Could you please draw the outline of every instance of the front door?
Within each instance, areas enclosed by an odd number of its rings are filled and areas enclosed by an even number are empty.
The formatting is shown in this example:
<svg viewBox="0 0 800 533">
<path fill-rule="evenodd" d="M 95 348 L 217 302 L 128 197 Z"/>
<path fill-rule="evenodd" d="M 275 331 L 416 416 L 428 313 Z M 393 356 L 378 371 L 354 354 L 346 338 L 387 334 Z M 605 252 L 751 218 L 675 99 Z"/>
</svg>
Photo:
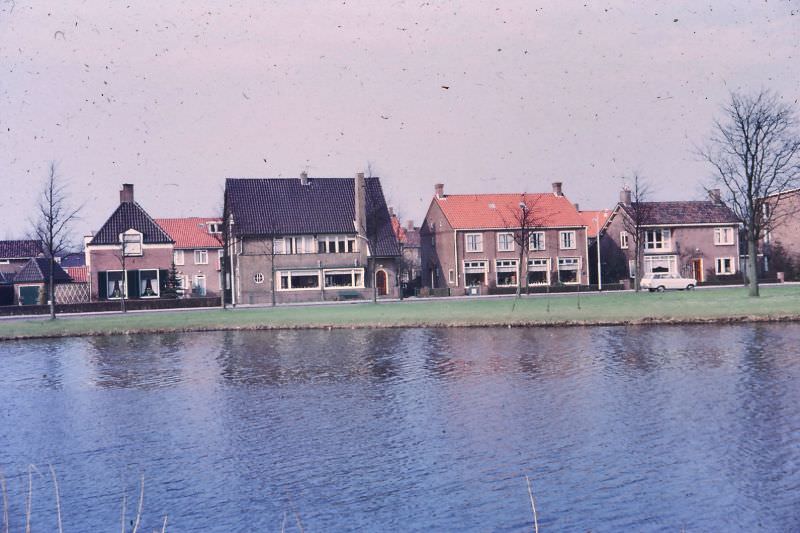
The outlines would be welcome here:
<svg viewBox="0 0 800 533">
<path fill-rule="evenodd" d="M 703 272 L 702 259 L 694 259 L 692 262 L 693 278 L 699 283 L 703 281 Z"/>
<path fill-rule="evenodd" d="M 384 296 L 388 294 L 387 280 L 387 276 L 384 270 L 379 270 L 376 275 L 376 284 L 378 291 L 378 296 Z"/>
<path fill-rule="evenodd" d="M 25 286 L 19 288 L 19 295 L 20 305 L 35 305 L 39 303 L 39 286 Z"/>
</svg>

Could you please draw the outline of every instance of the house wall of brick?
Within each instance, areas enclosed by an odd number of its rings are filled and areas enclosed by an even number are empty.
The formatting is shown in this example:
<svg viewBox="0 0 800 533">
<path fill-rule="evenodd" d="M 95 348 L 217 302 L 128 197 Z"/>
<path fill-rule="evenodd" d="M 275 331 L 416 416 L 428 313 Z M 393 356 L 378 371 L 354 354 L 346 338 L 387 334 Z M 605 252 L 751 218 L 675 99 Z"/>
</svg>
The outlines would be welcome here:
<svg viewBox="0 0 800 533">
<path fill-rule="evenodd" d="M 89 267 L 89 272 L 92 300 L 98 300 L 99 273 L 106 271 L 118 271 L 123 269 L 120 256 L 120 250 L 104 249 L 99 249 L 92 247 L 87 247 L 90 262 Z M 172 264 L 173 250 L 172 245 L 160 245 L 156 249 L 144 244 L 141 256 L 129 256 L 125 258 L 125 270 L 141 270 L 146 269 L 169 270 Z"/>
<path fill-rule="evenodd" d="M 204 275 L 206 280 L 206 296 L 211 297 L 220 296 L 221 279 L 219 263 L 218 249 L 207 249 L 203 248 L 197 250 L 207 250 L 208 264 L 195 264 L 195 249 L 184 249 L 184 265 L 175 265 L 179 276 L 186 276 L 189 286 L 184 288 L 184 296 L 191 296 L 192 284 L 195 276 Z"/>
<path fill-rule="evenodd" d="M 774 244 L 779 243 L 784 247 L 785 251 L 795 259 L 800 259 L 800 190 L 786 195 L 780 199 L 777 203 L 773 203 L 773 209 L 777 209 L 779 214 L 782 215 L 779 222 L 774 229 L 769 232 L 769 244 Z"/>
<path fill-rule="evenodd" d="M 454 234 L 453 229 L 441 209 L 436 202 L 432 201 L 420 228 L 422 277 L 422 286 L 430 288 L 441 288 L 448 287 L 448 281 L 447 276 L 450 269 L 454 269 L 456 262 L 454 244 Z"/>
</svg>

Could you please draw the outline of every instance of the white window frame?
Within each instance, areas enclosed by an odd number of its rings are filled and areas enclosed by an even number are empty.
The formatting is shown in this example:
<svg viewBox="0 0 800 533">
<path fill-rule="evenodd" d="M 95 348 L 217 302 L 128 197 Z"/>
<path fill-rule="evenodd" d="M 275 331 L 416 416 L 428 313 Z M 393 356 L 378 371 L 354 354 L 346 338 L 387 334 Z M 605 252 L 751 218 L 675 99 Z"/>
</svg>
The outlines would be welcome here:
<svg viewBox="0 0 800 533">
<path fill-rule="evenodd" d="M 483 252 L 483 233 L 465 233 L 465 248 L 466 252 L 471 253 L 478 253 Z M 471 243 L 470 241 L 474 241 Z"/>
<path fill-rule="evenodd" d="M 666 261 L 668 264 L 668 274 L 678 274 L 677 261 L 677 255 L 652 255 L 650 256 L 644 256 L 643 269 L 644 274 L 648 274 L 653 273 L 653 264 Z"/>
<path fill-rule="evenodd" d="M 363 268 L 356 268 L 352 269 L 324 269 L 322 273 L 322 278 L 325 290 L 344 290 L 365 288 L 364 282 L 365 276 Z M 343 274 L 350 274 L 352 281 L 350 286 L 342 286 L 340 287 L 327 285 L 326 276 L 329 275 L 341 275 Z M 360 275 L 360 283 L 356 284 L 356 274 Z"/>
<path fill-rule="evenodd" d="M 448 272 L 448 283 L 452 285 L 453 284 L 455 284 L 455 273 L 454 269 L 449 269 Z"/>
<path fill-rule="evenodd" d="M 321 273 L 319 270 L 304 270 L 301 269 L 297 270 L 284 270 L 276 271 L 275 275 L 276 287 L 276 291 L 317 291 L 321 290 L 321 284 L 325 281 L 320 279 Z M 318 279 L 316 287 L 309 287 L 293 288 L 291 283 L 293 275 L 302 276 L 307 276 L 316 275 Z M 281 277 L 285 275 L 288 276 L 288 288 L 282 288 Z"/>
<path fill-rule="evenodd" d="M 210 234 L 220 234 L 222 233 L 222 229 L 223 223 L 221 222 L 209 222 L 207 223 L 208 231 Z"/>
<path fill-rule="evenodd" d="M 568 285 L 579 285 L 582 280 L 582 275 L 581 271 L 582 267 L 582 258 L 578 257 L 557 257 L 557 273 L 559 282 Z M 577 272 L 576 281 L 572 282 L 565 282 L 561 281 L 561 271 L 573 271 Z"/>
<path fill-rule="evenodd" d="M 143 256 L 143 235 L 135 230 L 131 229 L 119 235 L 119 237 L 123 255 L 127 257 L 132 256 Z M 128 238 L 133 238 L 133 240 L 129 240 Z"/>
<path fill-rule="evenodd" d="M 576 234 L 576 230 L 567 230 L 559 232 L 559 250 L 570 250 L 577 249 Z"/>
<path fill-rule="evenodd" d="M 218 258 L 217 265 L 217 270 L 220 271 L 222 270 L 222 266 L 224 255 L 224 251 L 223 249 L 219 249 L 218 251 L 217 249 L 217 260 Z"/>
<path fill-rule="evenodd" d="M 729 246 L 735 244 L 734 228 L 728 227 L 718 227 L 714 229 L 714 244 L 717 246 Z M 729 235 L 729 239 L 725 239 L 726 235 Z"/>
<path fill-rule="evenodd" d="M 488 261 L 484 260 L 468 260 L 463 262 L 464 283 L 466 284 L 467 275 L 474 274 L 479 274 L 483 276 L 483 280 L 481 284 L 485 285 L 487 283 L 488 265 Z"/>
<path fill-rule="evenodd" d="M 629 235 L 627 231 L 621 231 L 619 235 L 620 243 L 620 248 L 623 249 L 628 249 L 629 247 Z"/>
<path fill-rule="evenodd" d="M 518 265 L 518 260 L 514 259 L 510 260 L 501 260 L 499 259 L 495 261 L 495 285 L 498 287 L 517 287 L 519 283 L 518 274 L 519 276 Z M 508 273 L 510 272 L 514 274 L 515 284 L 499 284 L 498 274 L 503 273 Z"/>
<path fill-rule="evenodd" d="M 195 249 L 194 252 L 194 265 L 208 265 L 208 250 L 204 249 Z"/>
<path fill-rule="evenodd" d="M 157 269 L 140 269 L 138 273 L 138 278 L 139 298 L 144 299 L 154 299 L 160 297 L 160 271 Z M 143 293 L 144 289 L 142 285 L 142 272 L 155 272 L 156 274 L 155 283 L 156 281 L 156 287 L 151 287 L 155 293 L 154 295 L 145 296 Z M 127 289 L 127 283 L 126 286 Z"/>
<path fill-rule="evenodd" d="M 107 270 L 106 273 L 106 300 L 119 300 L 124 296 L 126 298 L 128 297 L 129 291 L 128 281 L 126 271 L 122 270 Z M 123 291 L 122 289 L 123 296 L 116 297 L 111 297 L 111 291 L 108 290 L 109 286 L 108 275 L 110 273 L 122 273 L 122 277 Z"/>
<path fill-rule="evenodd" d="M 505 252 L 514 251 L 514 236 L 513 232 L 498 232 L 496 237 L 497 245 L 497 252 Z M 501 237 L 506 237 L 506 235 L 509 239 L 509 245 L 505 247 L 501 246 Z M 506 240 L 505 238 L 502 240 Z"/>
<path fill-rule="evenodd" d="M 535 231 L 530 233 L 529 238 L 529 251 L 542 251 L 546 250 L 546 236 L 544 231 Z"/>
<path fill-rule="evenodd" d="M 646 250 L 669 251 L 671 250 L 671 229 L 661 228 L 663 229 L 651 229 L 645 230 L 644 235 L 645 239 L 644 248 Z"/>
<path fill-rule="evenodd" d="M 261 272 L 255 272 L 253 275 L 253 280 L 255 284 L 261 284 L 263 283 L 265 278 L 263 273 Z"/>
<path fill-rule="evenodd" d="M 736 273 L 734 267 L 735 265 L 733 257 L 716 257 L 715 260 L 715 271 L 716 275 L 732 275 Z M 724 261 L 729 261 L 729 266 L 730 270 L 726 272 L 724 268 L 720 268 L 724 263 Z"/>
<path fill-rule="evenodd" d="M 531 272 L 539 272 L 543 271 L 546 272 L 546 279 L 545 283 L 530 283 L 526 278 L 527 285 L 532 287 L 550 285 L 551 281 L 551 277 L 550 258 L 532 258 L 528 260 L 528 274 Z"/>
<path fill-rule="evenodd" d="M 193 276 L 192 288 L 191 292 L 193 295 L 196 294 L 200 296 L 207 296 L 207 277 L 203 274 L 198 274 Z M 202 287 L 202 291 L 198 292 L 195 291 L 195 287 L 199 287 L 201 286 L 199 282 L 201 279 L 203 282 Z"/>
<path fill-rule="evenodd" d="M 176 266 L 183 266 L 185 263 L 185 255 L 184 250 L 174 250 L 173 253 L 173 261 Z"/>
<path fill-rule="evenodd" d="M 313 252 L 306 253 L 358 253 L 358 238 L 354 235 L 348 235 L 324 235 L 318 236 L 314 239 L 313 248 Z M 320 252 L 320 244 L 324 244 L 325 250 Z"/>
</svg>

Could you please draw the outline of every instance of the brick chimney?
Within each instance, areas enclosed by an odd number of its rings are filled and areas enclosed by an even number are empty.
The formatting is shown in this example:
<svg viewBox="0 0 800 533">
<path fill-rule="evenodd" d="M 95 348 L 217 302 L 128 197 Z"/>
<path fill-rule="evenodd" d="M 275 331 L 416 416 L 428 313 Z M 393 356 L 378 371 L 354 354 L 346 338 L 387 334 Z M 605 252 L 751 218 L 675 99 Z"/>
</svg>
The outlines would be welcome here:
<svg viewBox="0 0 800 533">
<path fill-rule="evenodd" d="M 553 194 L 556 196 L 563 196 L 562 187 L 562 182 L 553 182 L 552 184 Z"/>
<path fill-rule="evenodd" d="M 580 211 L 579 204 L 580 203 L 574 203 L 574 208 L 575 206 L 576 211 Z"/>
<path fill-rule="evenodd" d="M 123 184 L 122 189 L 120 192 L 120 203 L 134 203 L 134 184 Z"/>
<path fill-rule="evenodd" d="M 306 171 L 302 171 L 300 175 L 300 182 L 302 186 L 304 186 L 308 185 L 308 174 Z"/>
<path fill-rule="evenodd" d="M 366 237 L 366 184 L 363 172 L 358 172 L 355 177 L 354 185 L 355 226 L 357 233 L 363 237 Z"/>
<path fill-rule="evenodd" d="M 620 201 L 623 205 L 630 206 L 631 204 L 631 193 L 630 189 L 627 188 L 623 188 L 620 193 Z"/>
<path fill-rule="evenodd" d="M 721 190 L 717 188 L 718 189 L 711 189 L 708 191 L 709 199 L 712 203 L 718 204 L 722 203 L 721 196 Z"/>
<path fill-rule="evenodd" d="M 435 184 L 435 196 L 440 199 L 445 197 L 444 192 L 444 184 L 442 183 L 439 183 Z"/>
</svg>

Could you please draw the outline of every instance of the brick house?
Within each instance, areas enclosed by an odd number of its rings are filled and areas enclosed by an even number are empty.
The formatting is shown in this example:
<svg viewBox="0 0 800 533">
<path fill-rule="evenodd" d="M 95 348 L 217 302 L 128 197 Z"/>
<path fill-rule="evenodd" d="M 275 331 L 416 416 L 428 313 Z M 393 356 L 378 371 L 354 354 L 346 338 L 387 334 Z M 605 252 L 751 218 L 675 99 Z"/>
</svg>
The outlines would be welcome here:
<svg viewBox="0 0 800 533">
<path fill-rule="evenodd" d="M 85 252 L 92 300 L 119 300 L 125 293 L 127 299 L 159 298 L 166 282 L 173 255 L 174 241 L 147 213 L 134 199 L 134 188 L 132 184 L 124 184 L 120 194 L 120 204 L 95 235 L 86 238 Z"/>
<path fill-rule="evenodd" d="M 156 218 L 156 222 L 169 236 L 174 242 L 173 260 L 180 278 L 184 296 L 219 296 L 221 284 L 222 244 L 222 219 L 211 217 L 202 218 L 192 217 L 188 218 Z"/>
<path fill-rule="evenodd" d="M 391 224 L 379 177 L 366 178 L 360 173 L 354 178 L 309 178 L 304 172 L 299 179 L 227 179 L 225 190 L 225 218 L 228 222 L 230 271 L 232 284 L 232 304 L 257 304 L 270 303 L 274 295 L 276 303 L 371 298 L 374 292 L 380 298 L 398 296 L 397 259 L 401 252 Z"/>
<path fill-rule="evenodd" d="M 694 278 L 698 283 L 718 279 L 733 278 L 739 271 L 739 223 L 735 215 L 720 199 L 718 191 L 711 191 L 707 201 L 642 202 L 639 207 L 631 201 L 630 190 L 623 190 L 620 195 L 620 201 L 612 212 L 601 232 L 601 253 L 603 260 L 619 280 L 635 277 L 635 248 L 630 225 L 625 223 L 625 218 L 631 219 L 635 209 L 642 209 L 643 223 L 643 274 L 665 272 Z"/>
<path fill-rule="evenodd" d="M 766 260 L 762 262 L 765 272 L 776 271 L 783 271 L 789 276 L 798 277 L 800 266 L 800 189 L 793 189 L 788 191 L 776 194 L 765 198 L 766 208 L 774 211 L 774 215 L 777 219 L 775 226 L 765 233 L 760 244 L 760 248 Z M 742 252 L 744 257 L 747 251 L 744 245 Z"/>
<path fill-rule="evenodd" d="M 536 224 L 532 229 L 527 262 L 528 279 L 522 282 L 530 286 L 563 284 L 568 285 L 584 285 L 588 283 L 587 268 L 588 250 L 587 229 L 575 206 L 563 195 L 561 182 L 555 182 L 552 193 L 520 194 L 472 194 L 444 195 L 444 184 L 438 184 L 421 228 L 423 285 L 430 288 L 449 288 L 452 294 L 463 294 L 473 287 L 480 291 L 517 288 L 518 284 L 519 247 L 514 238 L 514 232 L 519 229 L 515 224 L 515 215 L 523 201 L 533 211 Z"/>
<path fill-rule="evenodd" d="M 392 227 L 401 249 L 401 265 L 399 271 L 401 284 L 404 289 L 406 295 L 413 295 L 415 289 L 418 289 L 421 285 L 422 262 L 421 255 L 420 228 L 414 226 L 413 221 L 409 219 L 404 226 L 390 208 L 391 221 Z"/>
</svg>

